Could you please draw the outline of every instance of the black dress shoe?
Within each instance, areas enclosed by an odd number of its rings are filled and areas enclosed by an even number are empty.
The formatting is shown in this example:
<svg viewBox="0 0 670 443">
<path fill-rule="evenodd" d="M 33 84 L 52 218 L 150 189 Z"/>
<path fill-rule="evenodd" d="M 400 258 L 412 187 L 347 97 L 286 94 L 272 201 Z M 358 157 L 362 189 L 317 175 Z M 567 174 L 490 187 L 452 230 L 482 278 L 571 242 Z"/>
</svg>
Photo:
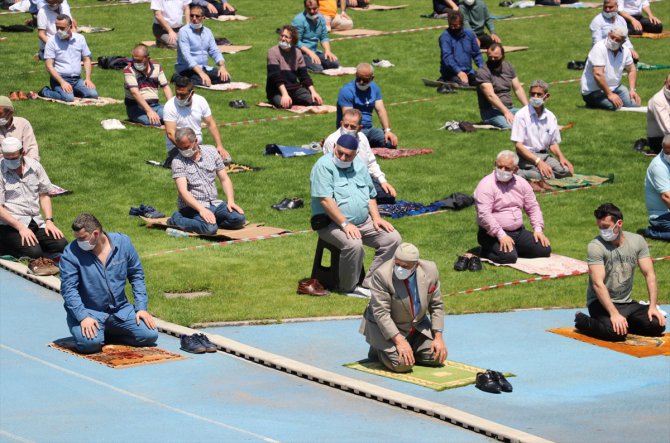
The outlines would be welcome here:
<svg viewBox="0 0 670 443">
<path fill-rule="evenodd" d="M 476 382 L 475 386 L 479 389 L 486 392 L 499 394 L 501 391 L 501 387 L 493 378 L 490 372 L 479 372 L 476 377 Z"/>
<path fill-rule="evenodd" d="M 641 139 L 636 140 L 632 148 L 636 151 L 642 152 L 644 151 L 646 146 L 647 146 L 647 139 L 643 138 L 639 138 Z"/>
<path fill-rule="evenodd" d="M 488 373 L 491 374 L 492 379 L 498 384 L 502 392 L 506 392 L 508 393 L 514 391 L 512 386 L 502 373 L 497 371 L 487 370 Z"/>
<path fill-rule="evenodd" d="M 481 271 L 482 269 L 482 264 L 480 258 L 476 256 L 471 256 L 468 262 L 468 270 L 472 272 Z"/>
<path fill-rule="evenodd" d="M 448 85 L 440 85 L 437 89 L 437 93 L 441 94 L 445 94 L 456 93 L 456 90 L 450 86 Z"/>
<path fill-rule="evenodd" d="M 469 259 L 467 257 L 463 256 L 459 256 L 456 261 L 454 265 L 454 270 L 458 272 L 460 272 L 465 271 L 468 267 L 469 263 Z"/>
<path fill-rule="evenodd" d="M 304 203 L 302 199 L 298 198 L 293 198 L 286 204 L 286 208 L 284 209 L 296 209 L 304 206 Z"/>
<path fill-rule="evenodd" d="M 280 208 L 288 204 L 291 200 L 290 198 L 284 198 L 283 200 L 273 205 L 272 204 L 272 208 L 279 210 L 281 210 Z"/>
</svg>

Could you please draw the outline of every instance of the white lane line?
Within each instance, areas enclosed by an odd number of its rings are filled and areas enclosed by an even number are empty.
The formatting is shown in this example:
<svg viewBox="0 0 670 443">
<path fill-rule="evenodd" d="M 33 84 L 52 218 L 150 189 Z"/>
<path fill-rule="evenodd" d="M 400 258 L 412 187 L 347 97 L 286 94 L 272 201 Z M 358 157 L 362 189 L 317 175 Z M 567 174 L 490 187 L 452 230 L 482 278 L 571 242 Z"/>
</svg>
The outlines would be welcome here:
<svg viewBox="0 0 670 443">
<path fill-rule="evenodd" d="M 114 386 L 104 382 L 65 368 L 23 352 L 6 345 L 0 343 L 0 349 L 3 349 L 25 358 L 39 363 L 67 374 L 90 382 L 106 388 L 116 392 L 136 399 L 159 407 L 188 417 L 230 430 L 255 437 L 263 441 L 271 443 L 278 443 L 280 442 L 265 436 L 218 421 L 214 420 L 171 406 Z"/>
<path fill-rule="evenodd" d="M 4 430 L 0 429 L 0 436 L 9 438 L 10 439 L 20 442 L 25 443 L 35 443 L 32 441 L 22 437 L 15 434 L 13 434 Z"/>
</svg>

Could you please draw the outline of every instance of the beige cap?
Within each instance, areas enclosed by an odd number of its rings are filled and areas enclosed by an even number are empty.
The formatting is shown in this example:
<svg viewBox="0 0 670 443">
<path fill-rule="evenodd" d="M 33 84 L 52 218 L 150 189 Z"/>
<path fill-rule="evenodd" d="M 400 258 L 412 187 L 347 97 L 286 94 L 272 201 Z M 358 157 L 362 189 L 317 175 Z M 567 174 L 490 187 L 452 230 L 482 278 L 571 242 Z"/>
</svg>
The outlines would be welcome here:
<svg viewBox="0 0 670 443">
<path fill-rule="evenodd" d="M 403 243 L 398 246 L 395 252 L 395 258 L 405 261 L 411 262 L 419 260 L 420 256 L 418 248 L 414 245 L 410 243 Z"/>
<path fill-rule="evenodd" d="M 3 154 L 9 154 L 17 152 L 22 149 L 22 142 L 18 139 L 14 137 L 8 137 L 3 139 L 1 143 L 1 150 Z"/>
<path fill-rule="evenodd" d="M 0 96 L 0 107 L 14 109 L 14 107 L 10 99 L 6 96 Z"/>
</svg>

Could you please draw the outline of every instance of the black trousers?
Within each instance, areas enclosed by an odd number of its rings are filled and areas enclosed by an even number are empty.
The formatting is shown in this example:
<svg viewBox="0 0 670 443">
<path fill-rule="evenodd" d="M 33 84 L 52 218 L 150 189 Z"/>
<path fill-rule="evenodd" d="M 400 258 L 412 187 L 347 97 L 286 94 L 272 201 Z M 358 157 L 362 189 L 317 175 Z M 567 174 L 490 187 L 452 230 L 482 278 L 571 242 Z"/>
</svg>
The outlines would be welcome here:
<svg viewBox="0 0 670 443">
<path fill-rule="evenodd" d="M 224 9 L 221 1 L 213 0 L 205 0 L 210 4 L 216 7 L 217 13 L 211 13 L 208 8 L 204 7 L 204 12 L 206 17 L 211 18 L 215 18 L 221 15 L 235 15 L 236 10 L 229 11 Z"/>
<path fill-rule="evenodd" d="M 527 258 L 549 257 L 551 253 L 551 246 L 545 247 L 539 242 L 536 242 L 532 233 L 523 227 L 513 231 L 504 231 L 514 240 L 515 244 L 511 252 L 502 252 L 497 238 L 489 236 L 483 228 L 479 227 L 477 236 L 478 242 L 481 246 L 481 251 L 480 256 L 495 262 L 503 264 L 511 264 L 516 262 L 518 257 Z"/>
<path fill-rule="evenodd" d="M 32 259 L 46 256 L 52 254 L 62 253 L 68 243 L 65 238 L 57 239 L 47 235 L 44 229 L 39 227 L 32 219 L 28 227 L 35 235 L 39 243 L 34 246 L 21 246 L 21 237 L 18 231 L 12 227 L 7 225 L 0 225 L 0 252 L 4 254 L 8 254 L 17 258 L 28 257 Z"/>
<path fill-rule="evenodd" d="M 650 322 L 648 316 L 648 306 L 639 304 L 638 302 L 633 302 L 629 303 L 615 303 L 614 305 L 619 313 L 627 320 L 629 333 L 645 336 L 662 336 L 666 327 L 660 325 L 657 318 L 654 317 Z M 586 317 L 583 321 L 577 321 L 576 325 L 578 330 L 593 337 L 603 340 L 617 342 L 625 341 L 627 334 L 621 335 L 615 333 L 608 313 L 599 301 L 595 300 L 588 307 L 590 318 Z"/>
<path fill-rule="evenodd" d="M 636 31 L 628 21 L 627 23 L 628 31 L 629 35 L 640 35 L 644 32 L 645 33 L 662 33 L 663 29 L 663 24 L 652 24 L 650 20 L 646 17 L 642 15 L 633 15 L 632 17 L 639 21 L 642 26 L 642 31 Z"/>
<path fill-rule="evenodd" d="M 662 143 L 663 137 L 647 137 L 647 142 L 650 148 L 654 153 L 658 154 L 661 152 L 662 148 Z"/>
<path fill-rule="evenodd" d="M 300 88 L 287 91 L 292 101 L 292 105 L 305 106 L 311 106 L 316 104 L 312 98 L 311 92 L 306 88 L 301 86 Z M 273 96 L 268 98 L 271 103 L 277 108 L 281 108 L 281 93 L 278 93 Z"/>
</svg>

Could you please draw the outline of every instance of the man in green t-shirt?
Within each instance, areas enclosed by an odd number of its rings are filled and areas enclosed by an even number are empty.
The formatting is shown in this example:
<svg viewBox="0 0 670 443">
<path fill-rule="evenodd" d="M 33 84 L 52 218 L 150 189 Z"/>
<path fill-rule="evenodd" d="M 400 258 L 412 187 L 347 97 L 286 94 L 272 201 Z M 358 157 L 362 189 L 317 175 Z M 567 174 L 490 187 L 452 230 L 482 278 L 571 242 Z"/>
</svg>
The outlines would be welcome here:
<svg viewBox="0 0 670 443">
<path fill-rule="evenodd" d="M 594 213 L 600 233 L 588 246 L 589 283 L 587 290 L 587 304 L 590 317 L 578 311 L 575 317 L 575 327 L 582 332 L 599 339 L 610 341 L 624 341 L 628 332 L 646 336 L 661 336 L 665 329 L 666 320 L 657 307 L 657 289 L 655 272 L 646 241 L 639 235 L 623 230 L 623 215 L 618 207 L 610 203 L 605 203 L 596 209 Z M 638 265 L 646 281 L 650 304 L 644 305 L 632 300 L 633 279 L 636 265 Z"/>
</svg>

